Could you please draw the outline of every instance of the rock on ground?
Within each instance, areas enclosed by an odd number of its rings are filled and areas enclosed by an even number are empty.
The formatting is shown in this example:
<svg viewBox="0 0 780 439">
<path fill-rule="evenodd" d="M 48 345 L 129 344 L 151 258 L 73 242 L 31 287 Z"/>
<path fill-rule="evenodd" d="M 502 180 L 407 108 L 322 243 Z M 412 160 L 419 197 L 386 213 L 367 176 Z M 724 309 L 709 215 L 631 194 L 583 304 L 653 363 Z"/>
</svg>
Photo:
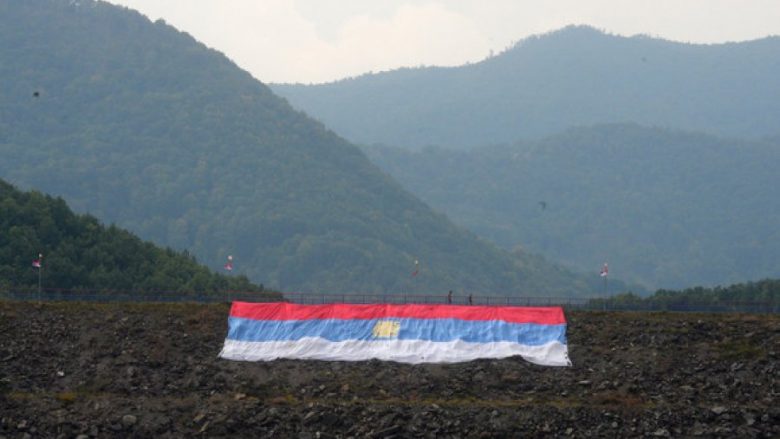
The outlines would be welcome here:
<svg viewBox="0 0 780 439">
<path fill-rule="evenodd" d="M 780 316 L 711 314 L 568 312 L 570 354 L 575 366 L 568 368 L 539 367 L 515 358 L 448 365 L 408 365 L 375 361 L 360 362 L 278 361 L 263 363 L 231 362 L 217 358 L 226 332 L 228 305 L 160 304 L 42 304 L 0 302 L 0 437 L 213 437 L 292 436 L 305 438 L 422 437 L 680 437 L 780 437 L 779 372 Z"/>
</svg>

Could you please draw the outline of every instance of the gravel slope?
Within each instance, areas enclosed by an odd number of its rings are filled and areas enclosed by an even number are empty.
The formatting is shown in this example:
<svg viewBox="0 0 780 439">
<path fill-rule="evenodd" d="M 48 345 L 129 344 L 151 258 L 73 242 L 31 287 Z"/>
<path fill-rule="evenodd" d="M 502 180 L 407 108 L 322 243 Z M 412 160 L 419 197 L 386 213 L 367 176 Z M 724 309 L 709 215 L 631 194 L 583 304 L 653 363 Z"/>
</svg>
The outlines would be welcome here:
<svg viewBox="0 0 780 439">
<path fill-rule="evenodd" d="M 0 437 L 230 437 L 291 436 L 305 438 L 368 437 L 584 437 L 607 436 L 640 437 L 780 437 L 780 316 L 697 314 L 568 312 L 571 368 L 547 368 L 529 364 L 520 359 L 485 360 L 453 365 L 406 365 L 374 361 L 357 363 L 302 361 L 277 361 L 269 363 L 240 363 L 217 359 L 227 328 L 228 305 L 110 304 L 37 304 L 0 302 Z"/>
</svg>

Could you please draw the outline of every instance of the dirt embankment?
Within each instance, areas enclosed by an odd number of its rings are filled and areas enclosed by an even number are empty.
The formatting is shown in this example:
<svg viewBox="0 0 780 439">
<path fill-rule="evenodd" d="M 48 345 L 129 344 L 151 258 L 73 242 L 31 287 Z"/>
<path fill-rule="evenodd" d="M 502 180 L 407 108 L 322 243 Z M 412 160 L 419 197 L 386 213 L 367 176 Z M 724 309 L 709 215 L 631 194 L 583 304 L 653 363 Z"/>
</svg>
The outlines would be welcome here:
<svg viewBox="0 0 780 439">
<path fill-rule="evenodd" d="M 0 302 L 0 437 L 236 437 L 286 436 L 308 438 L 363 437 L 586 437 L 590 436 L 633 437 L 639 436 L 780 437 L 780 316 L 616 313 L 569 313 L 570 368 L 547 368 L 529 364 L 520 359 L 485 360 L 453 365 L 406 365 L 374 361 L 357 363 L 302 361 L 278 361 L 267 363 L 240 363 L 217 359 L 226 331 L 228 305 L 34 304 Z"/>
</svg>

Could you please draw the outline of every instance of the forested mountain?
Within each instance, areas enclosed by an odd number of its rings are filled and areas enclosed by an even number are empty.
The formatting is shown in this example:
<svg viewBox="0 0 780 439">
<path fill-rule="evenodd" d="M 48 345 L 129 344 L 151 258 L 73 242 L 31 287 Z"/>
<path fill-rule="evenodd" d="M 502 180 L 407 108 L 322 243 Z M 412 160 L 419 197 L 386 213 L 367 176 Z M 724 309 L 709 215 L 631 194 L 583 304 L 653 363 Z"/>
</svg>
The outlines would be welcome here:
<svg viewBox="0 0 780 439">
<path fill-rule="evenodd" d="M 524 252 L 508 253 L 459 228 L 429 208 L 369 162 L 364 153 L 286 103 L 223 56 L 162 22 L 152 23 L 136 12 L 99 2 L 43 0 L 0 1 L 0 176 L 21 187 L 32 188 L 63 197 L 75 209 L 127 228 L 143 238 L 189 252 L 212 267 L 220 267 L 228 254 L 235 255 L 236 271 L 271 288 L 292 292 L 344 293 L 349 292 L 427 293 L 450 290 L 513 295 L 556 295 L 589 294 L 600 290 L 598 277 L 581 277 Z M 419 260 L 419 276 L 410 276 Z"/>
<path fill-rule="evenodd" d="M 0 179 L 0 290 L 38 285 L 38 269 L 32 266 L 33 260 L 41 262 L 45 274 L 45 287 L 131 291 L 136 290 L 187 293 L 216 293 L 228 290 L 248 292 L 262 291 L 262 287 L 251 284 L 245 276 L 227 276 L 214 273 L 204 266 L 200 265 L 188 254 L 160 248 L 149 242 L 144 242 L 132 234 L 115 226 L 105 227 L 90 215 L 75 215 L 61 198 L 55 198 L 36 192 L 22 192 Z M 41 261 L 38 254 L 44 255 Z"/>
<path fill-rule="evenodd" d="M 749 310 L 751 306 L 758 311 L 769 312 L 773 309 L 777 310 L 780 305 L 780 279 L 764 279 L 759 281 L 736 284 L 723 287 L 719 286 L 714 288 L 692 287 L 678 291 L 668 290 L 658 290 L 654 294 L 643 297 L 630 293 L 619 294 L 606 299 L 595 299 L 589 302 L 593 304 L 607 303 L 615 308 L 623 305 L 628 307 L 639 304 L 650 305 L 649 309 L 670 310 L 683 310 L 692 305 L 709 305 L 722 306 L 722 310 L 727 311 L 740 308 Z"/>
<path fill-rule="evenodd" d="M 780 200 L 776 188 L 780 187 L 780 143 L 777 139 L 761 141 L 728 140 L 700 134 L 641 127 L 633 124 L 615 124 L 575 129 L 537 141 L 459 151 L 430 147 L 417 152 L 387 147 L 366 148 L 371 158 L 410 190 L 460 224 L 508 249 L 521 244 L 524 248 L 581 270 L 597 270 L 604 261 L 609 261 L 610 273 L 653 289 L 721 285 L 780 276 Z"/>
<path fill-rule="evenodd" d="M 556 32 L 525 39 L 499 55 L 474 64 L 451 68 L 409 68 L 361 76 L 321 85 L 271 85 L 274 91 L 348 139 L 363 144 L 379 143 L 410 148 L 432 145 L 450 148 L 470 147 L 540 138 L 573 127 L 605 123 L 628 122 L 729 136 L 754 138 L 780 134 L 780 36 L 747 42 L 710 45 L 684 44 L 641 36 L 630 38 L 608 35 L 588 27 L 568 27 Z"/>
</svg>

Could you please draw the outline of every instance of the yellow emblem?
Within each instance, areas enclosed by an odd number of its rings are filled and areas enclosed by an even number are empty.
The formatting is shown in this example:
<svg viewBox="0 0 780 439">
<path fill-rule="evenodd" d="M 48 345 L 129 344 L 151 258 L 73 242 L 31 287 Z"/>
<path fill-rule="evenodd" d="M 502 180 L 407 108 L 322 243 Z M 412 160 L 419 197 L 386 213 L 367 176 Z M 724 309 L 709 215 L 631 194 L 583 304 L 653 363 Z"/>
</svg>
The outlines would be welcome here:
<svg viewBox="0 0 780 439">
<path fill-rule="evenodd" d="M 390 338 L 397 337 L 400 329 L 400 322 L 396 321 L 387 320 L 383 320 L 377 322 L 372 331 L 373 336 L 377 338 Z"/>
</svg>

